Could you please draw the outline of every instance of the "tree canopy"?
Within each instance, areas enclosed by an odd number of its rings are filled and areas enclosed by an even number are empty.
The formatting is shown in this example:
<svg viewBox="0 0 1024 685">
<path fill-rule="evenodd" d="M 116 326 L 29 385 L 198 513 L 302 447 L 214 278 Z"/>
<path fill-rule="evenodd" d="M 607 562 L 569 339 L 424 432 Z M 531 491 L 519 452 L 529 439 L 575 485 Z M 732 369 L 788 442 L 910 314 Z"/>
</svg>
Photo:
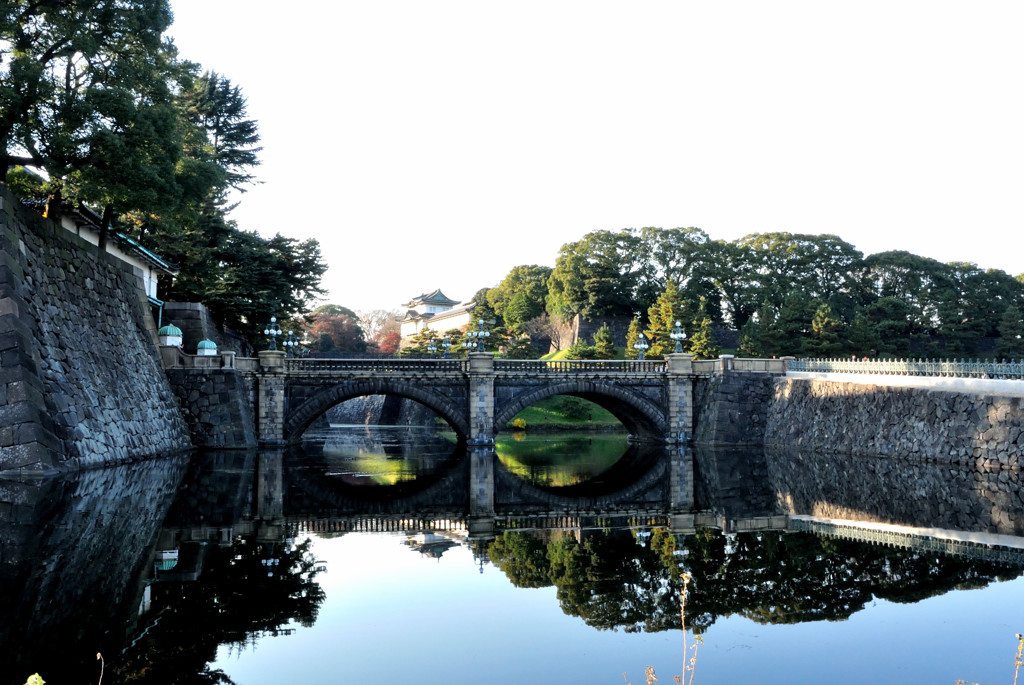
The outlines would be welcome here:
<svg viewBox="0 0 1024 685">
<path fill-rule="evenodd" d="M 665 353 L 670 317 L 681 321 L 689 336 L 699 326 L 705 354 L 715 350 L 714 330 L 730 328 L 739 333 L 739 352 L 744 354 L 846 356 L 890 355 L 927 357 L 1014 354 L 1017 331 L 1005 313 L 1024 310 L 1024 287 L 1021 276 L 1014 278 L 999 270 L 984 270 L 971 263 L 942 263 L 900 250 L 865 256 L 852 245 L 833 234 L 753 233 L 735 241 L 714 241 L 697 228 L 647 229 L 601 230 L 562 246 L 548 280 L 547 313 L 553 320 L 566 322 L 577 315 L 593 321 L 612 316 L 646 317 L 644 329 L 651 338 L 651 357 Z M 666 292 L 671 292 L 673 305 L 665 301 Z"/>
<path fill-rule="evenodd" d="M 0 5 L 0 154 L 4 159 L 4 179 L 13 180 L 12 190 L 23 195 L 40 194 L 48 198 L 47 215 L 56 219 L 66 203 L 78 202 L 101 208 L 101 244 L 111 231 L 123 232 L 181 269 L 164 298 L 205 303 L 224 323 L 250 336 L 275 316 L 284 319 L 300 316 L 320 293 L 319 283 L 325 269 L 316 240 L 298 240 L 277 235 L 266 239 L 228 219 L 227 190 L 244 190 L 258 164 L 258 124 L 248 116 L 241 88 L 222 75 L 179 58 L 175 45 L 163 35 L 173 20 L 168 0 L 13 0 Z M 26 184 L 17 168 L 32 167 L 45 175 L 45 184 Z"/>
</svg>

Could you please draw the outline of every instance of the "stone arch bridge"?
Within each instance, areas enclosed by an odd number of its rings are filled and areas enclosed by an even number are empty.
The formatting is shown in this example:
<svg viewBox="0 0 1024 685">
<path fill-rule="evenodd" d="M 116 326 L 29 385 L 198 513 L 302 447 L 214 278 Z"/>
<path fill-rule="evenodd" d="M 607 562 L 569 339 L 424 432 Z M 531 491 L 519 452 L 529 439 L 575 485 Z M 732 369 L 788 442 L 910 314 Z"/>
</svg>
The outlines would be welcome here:
<svg viewBox="0 0 1024 685">
<path fill-rule="evenodd" d="M 591 401 L 614 414 L 636 440 L 671 444 L 684 443 L 692 437 L 694 363 L 690 354 L 670 354 L 666 360 L 576 361 L 498 360 L 490 353 L 473 353 L 466 359 L 383 359 L 375 360 L 286 358 L 282 351 L 259 352 L 259 363 L 241 371 L 254 382 L 257 431 L 261 445 L 297 443 L 304 431 L 329 408 L 348 399 L 373 394 L 395 395 L 421 403 L 436 412 L 469 444 L 493 445 L 496 433 L 522 409 L 554 395 L 571 395 Z"/>
</svg>

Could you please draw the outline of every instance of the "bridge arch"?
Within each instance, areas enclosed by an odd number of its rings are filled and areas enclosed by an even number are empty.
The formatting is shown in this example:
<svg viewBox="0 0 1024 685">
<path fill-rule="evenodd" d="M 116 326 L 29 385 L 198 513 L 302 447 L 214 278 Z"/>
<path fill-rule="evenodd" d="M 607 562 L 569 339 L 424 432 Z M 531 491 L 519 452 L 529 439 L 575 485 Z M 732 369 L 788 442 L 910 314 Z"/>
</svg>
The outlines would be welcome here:
<svg viewBox="0 0 1024 685">
<path fill-rule="evenodd" d="M 664 412 L 655 402 L 619 385 L 608 382 L 585 380 L 567 380 L 537 387 L 517 393 L 495 410 L 495 432 L 500 432 L 513 417 L 527 407 L 547 398 L 559 395 L 571 395 L 590 401 L 607 410 L 620 420 L 631 435 L 642 440 L 665 441 L 669 435 L 668 422 Z"/>
<path fill-rule="evenodd" d="M 450 424 L 461 440 L 465 440 L 469 433 L 469 421 L 463 409 L 450 399 L 436 392 L 410 382 L 397 379 L 378 378 L 338 382 L 313 395 L 289 412 L 284 422 L 284 440 L 291 442 L 296 441 L 315 420 L 331 407 L 346 400 L 367 395 L 394 395 L 413 400 L 429 408 Z"/>
</svg>

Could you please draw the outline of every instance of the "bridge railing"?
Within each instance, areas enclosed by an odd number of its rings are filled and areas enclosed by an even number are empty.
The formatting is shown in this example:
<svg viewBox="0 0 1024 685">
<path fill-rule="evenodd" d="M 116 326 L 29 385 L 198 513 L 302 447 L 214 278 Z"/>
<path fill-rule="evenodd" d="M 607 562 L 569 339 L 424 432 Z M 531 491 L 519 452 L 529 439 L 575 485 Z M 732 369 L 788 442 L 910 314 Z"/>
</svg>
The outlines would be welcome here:
<svg viewBox="0 0 1024 685">
<path fill-rule="evenodd" d="M 405 359 L 399 358 L 359 359 L 288 358 L 283 361 L 287 372 L 324 373 L 366 372 L 377 373 L 447 372 L 462 372 L 468 369 L 468 361 L 460 359 Z"/>
<path fill-rule="evenodd" d="M 863 360 L 841 359 L 815 359 L 792 360 L 788 368 L 793 371 L 831 373 L 849 373 L 912 376 L 928 376 L 1019 380 L 1024 379 L 1024 360 L 1019 361 L 1001 362 L 978 360 L 874 359 Z"/>
<path fill-rule="evenodd" d="M 494 365 L 495 372 L 514 373 L 545 374 L 582 373 L 628 373 L 632 374 L 641 373 L 663 373 L 666 369 L 666 362 L 662 360 L 508 360 L 495 360 Z"/>
</svg>

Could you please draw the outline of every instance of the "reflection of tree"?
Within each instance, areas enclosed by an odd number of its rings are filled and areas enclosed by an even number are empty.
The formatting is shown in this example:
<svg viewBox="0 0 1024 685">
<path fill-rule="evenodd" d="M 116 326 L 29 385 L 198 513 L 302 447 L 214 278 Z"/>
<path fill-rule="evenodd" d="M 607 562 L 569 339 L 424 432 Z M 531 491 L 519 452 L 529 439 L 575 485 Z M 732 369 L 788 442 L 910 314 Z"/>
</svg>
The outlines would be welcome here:
<svg viewBox="0 0 1024 685">
<path fill-rule="evenodd" d="M 700 633 L 719 617 L 736 613 L 761 623 L 792 623 L 819 620 L 843 620 L 859 610 L 874 597 L 900 602 L 914 602 L 964 586 L 982 586 L 1011 574 L 1015 578 L 1023 570 L 980 561 L 972 561 L 909 549 L 898 549 L 839 539 L 820 538 L 811 535 L 770 532 L 724 536 L 707 530 L 687 539 L 687 565 L 693 578 L 688 604 L 688 624 Z"/>
<path fill-rule="evenodd" d="M 519 587 L 555 586 L 562 609 L 596 628 L 653 631 L 679 628 L 680 571 L 687 570 L 692 579 L 687 601 L 687 627 L 702 633 L 720 617 L 738 614 L 760 623 L 789 623 L 846 619 L 875 597 L 897 602 L 913 602 L 958 588 L 983 586 L 995 580 L 1017 577 L 1024 569 L 945 556 L 936 553 L 887 547 L 797 533 L 764 532 L 729 535 L 703 528 L 683 540 L 657 528 L 648 535 L 612 530 L 585 533 L 581 541 L 563 534 L 546 541 L 522 532 L 506 532 L 489 549 L 491 559 Z"/>
<path fill-rule="evenodd" d="M 117 665 L 117 678 L 124 682 L 174 682 L 207 683 L 232 682 L 222 672 L 211 670 L 207 664 L 215 659 L 218 646 L 224 644 L 239 646 L 254 643 L 260 636 L 278 634 L 290 624 L 313 626 L 325 594 L 314 578 L 324 569 L 309 551 L 309 539 L 293 547 L 275 543 L 255 543 L 250 540 L 238 539 L 229 547 L 210 547 L 205 558 L 202 574 L 197 581 L 156 583 L 153 587 L 153 614 L 160 617 L 125 653 L 124 662 Z M 168 678 L 167 674 L 180 674 L 178 678 Z"/>
<path fill-rule="evenodd" d="M 488 551 L 491 559 L 518 587 L 556 586 L 558 599 L 565 613 L 581 617 L 590 626 L 602 629 L 623 628 L 628 631 L 661 630 L 678 624 L 678 592 L 681 587 L 678 572 L 670 574 L 662 554 L 664 547 L 650 544 L 647 536 L 637 536 L 626 530 L 586 532 L 581 540 L 559 533 L 545 544 L 540 538 L 521 532 L 506 532 L 491 544 Z"/>
<path fill-rule="evenodd" d="M 527 588 L 545 587 L 551 584 L 545 546 L 539 538 L 519 532 L 506 532 L 488 546 L 488 555 L 491 561 L 506 574 L 509 579 L 516 587 Z"/>
</svg>

